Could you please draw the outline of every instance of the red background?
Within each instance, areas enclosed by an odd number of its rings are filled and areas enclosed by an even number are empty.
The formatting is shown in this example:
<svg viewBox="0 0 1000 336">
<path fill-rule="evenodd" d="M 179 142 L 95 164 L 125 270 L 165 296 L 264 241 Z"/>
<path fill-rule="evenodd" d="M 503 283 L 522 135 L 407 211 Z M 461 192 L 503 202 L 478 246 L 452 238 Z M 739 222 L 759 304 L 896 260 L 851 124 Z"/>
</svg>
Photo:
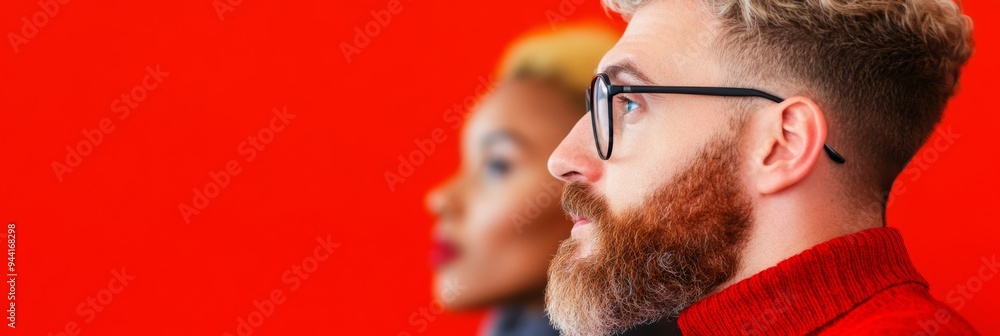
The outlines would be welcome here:
<svg viewBox="0 0 1000 336">
<path fill-rule="evenodd" d="M 431 220 L 422 207 L 424 193 L 457 167 L 458 137 L 441 114 L 475 93 L 481 77 L 488 79 L 504 46 L 527 29 L 548 26 L 547 10 L 571 20 L 606 20 L 598 0 L 460 1 L 402 0 L 402 8 L 348 63 L 340 47 L 373 20 L 370 11 L 387 9 L 387 0 L 289 3 L 243 0 L 220 18 L 211 1 L 72 1 L 63 5 L 15 54 L 8 32 L 22 33 L 23 21 L 44 9 L 37 1 L 3 1 L 0 10 L 0 128 L 0 221 L 17 223 L 17 329 L 0 328 L 2 334 L 43 335 L 76 323 L 84 335 L 219 335 L 230 332 L 277 288 L 286 298 L 254 331 L 256 335 L 402 335 L 467 335 L 476 331 L 482 314 L 420 316 L 432 303 L 427 257 Z M 940 299 L 976 277 L 982 260 L 998 253 L 996 158 L 998 116 L 991 87 L 998 73 L 998 5 L 994 0 L 965 1 L 966 10 L 976 21 L 978 48 L 942 125 L 961 135 L 950 148 L 931 154 L 918 179 L 904 181 L 905 191 L 894 196 L 888 223 L 902 230 L 916 265 L 930 281 L 932 293 Z M 988 280 L 960 310 L 983 334 L 999 334 L 1000 278 Z M 194 188 L 203 188 L 232 159 L 241 164 L 241 172 L 187 225 L 177 207 L 192 202 Z M 408 155 L 439 126 L 448 137 L 392 192 L 382 174 L 398 169 L 398 155 Z M 122 121 L 111 108 L 113 101 L 142 83 L 147 66 L 159 66 L 170 75 Z M 269 124 L 273 107 L 284 107 L 296 116 L 250 163 L 237 146 Z M 67 146 L 77 146 L 106 117 L 116 127 L 60 182 L 51 164 L 66 161 Z M 341 244 L 292 292 L 282 274 L 312 255 L 318 236 Z M 106 290 L 113 271 L 123 268 L 134 277 L 89 324 L 77 309 L 80 304 Z"/>
</svg>

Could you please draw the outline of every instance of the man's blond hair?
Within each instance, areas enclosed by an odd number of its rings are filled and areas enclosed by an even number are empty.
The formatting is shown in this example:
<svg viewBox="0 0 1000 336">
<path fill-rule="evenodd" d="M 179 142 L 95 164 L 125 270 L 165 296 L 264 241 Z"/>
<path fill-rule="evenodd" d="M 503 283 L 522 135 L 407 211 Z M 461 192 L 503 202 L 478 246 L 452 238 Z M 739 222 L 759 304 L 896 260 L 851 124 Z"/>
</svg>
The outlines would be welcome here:
<svg viewBox="0 0 1000 336">
<path fill-rule="evenodd" d="M 812 98 L 828 113 L 829 142 L 847 158 L 850 177 L 867 187 L 886 190 L 930 135 L 941 118 L 947 102 L 954 93 L 961 68 L 973 54 L 972 23 L 953 0 L 701 0 L 704 9 L 719 21 L 718 37 L 711 43 L 731 76 L 728 84 L 780 90 L 785 94 L 803 95 Z M 621 14 L 627 19 L 649 1 L 684 1 L 680 0 L 603 0 L 606 8 Z"/>
</svg>

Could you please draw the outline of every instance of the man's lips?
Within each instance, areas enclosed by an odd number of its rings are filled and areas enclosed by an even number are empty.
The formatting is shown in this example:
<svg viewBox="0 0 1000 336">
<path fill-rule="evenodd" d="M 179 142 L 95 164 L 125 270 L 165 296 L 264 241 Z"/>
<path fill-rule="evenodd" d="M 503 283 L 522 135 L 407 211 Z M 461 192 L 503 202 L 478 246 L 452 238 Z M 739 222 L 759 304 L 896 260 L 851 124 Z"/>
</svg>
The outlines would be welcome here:
<svg viewBox="0 0 1000 336">
<path fill-rule="evenodd" d="M 577 215 L 570 214 L 572 222 L 573 220 L 574 225 L 571 231 L 571 237 L 576 238 L 580 238 L 583 233 L 584 229 L 593 223 L 587 218 Z"/>
</svg>

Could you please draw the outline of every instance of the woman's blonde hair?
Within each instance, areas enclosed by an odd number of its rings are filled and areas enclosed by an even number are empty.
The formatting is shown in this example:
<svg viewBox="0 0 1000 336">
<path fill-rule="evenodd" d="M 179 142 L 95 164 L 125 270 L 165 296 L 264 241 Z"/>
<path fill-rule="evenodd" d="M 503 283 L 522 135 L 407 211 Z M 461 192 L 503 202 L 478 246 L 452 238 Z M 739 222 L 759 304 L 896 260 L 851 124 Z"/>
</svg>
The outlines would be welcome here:
<svg viewBox="0 0 1000 336">
<path fill-rule="evenodd" d="M 584 93 L 589 84 L 602 57 L 617 42 L 620 32 L 601 24 L 568 24 L 554 30 L 548 27 L 527 33 L 516 40 L 510 45 L 502 57 L 497 70 L 497 77 L 500 82 L 522 78 L 541 79 L 554 83 L 583 102 Z"/>
</svg>

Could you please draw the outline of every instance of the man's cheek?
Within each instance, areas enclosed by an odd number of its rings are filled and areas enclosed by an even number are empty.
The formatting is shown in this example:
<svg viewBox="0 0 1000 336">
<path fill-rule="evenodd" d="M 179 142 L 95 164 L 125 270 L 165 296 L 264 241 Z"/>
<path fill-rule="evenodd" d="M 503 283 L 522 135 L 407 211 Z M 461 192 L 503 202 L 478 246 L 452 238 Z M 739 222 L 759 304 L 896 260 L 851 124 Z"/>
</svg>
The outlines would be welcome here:
<svg viewBox="0 0 1000 336">
<path fill-rule="evenodd" d="M 634 208 L 642 205 L 648 194 L 653 190 L 650 185 L 655 182 L 642 179 L 637 176 L 624 175 L 613 179 L 609 178 L 609 180 L 614 182 L 608 184 L 607 192 L 604 193 L 608 201 L 613 214 L 619 214 L 623 213 L 628 209 Z"/>
</svg>

